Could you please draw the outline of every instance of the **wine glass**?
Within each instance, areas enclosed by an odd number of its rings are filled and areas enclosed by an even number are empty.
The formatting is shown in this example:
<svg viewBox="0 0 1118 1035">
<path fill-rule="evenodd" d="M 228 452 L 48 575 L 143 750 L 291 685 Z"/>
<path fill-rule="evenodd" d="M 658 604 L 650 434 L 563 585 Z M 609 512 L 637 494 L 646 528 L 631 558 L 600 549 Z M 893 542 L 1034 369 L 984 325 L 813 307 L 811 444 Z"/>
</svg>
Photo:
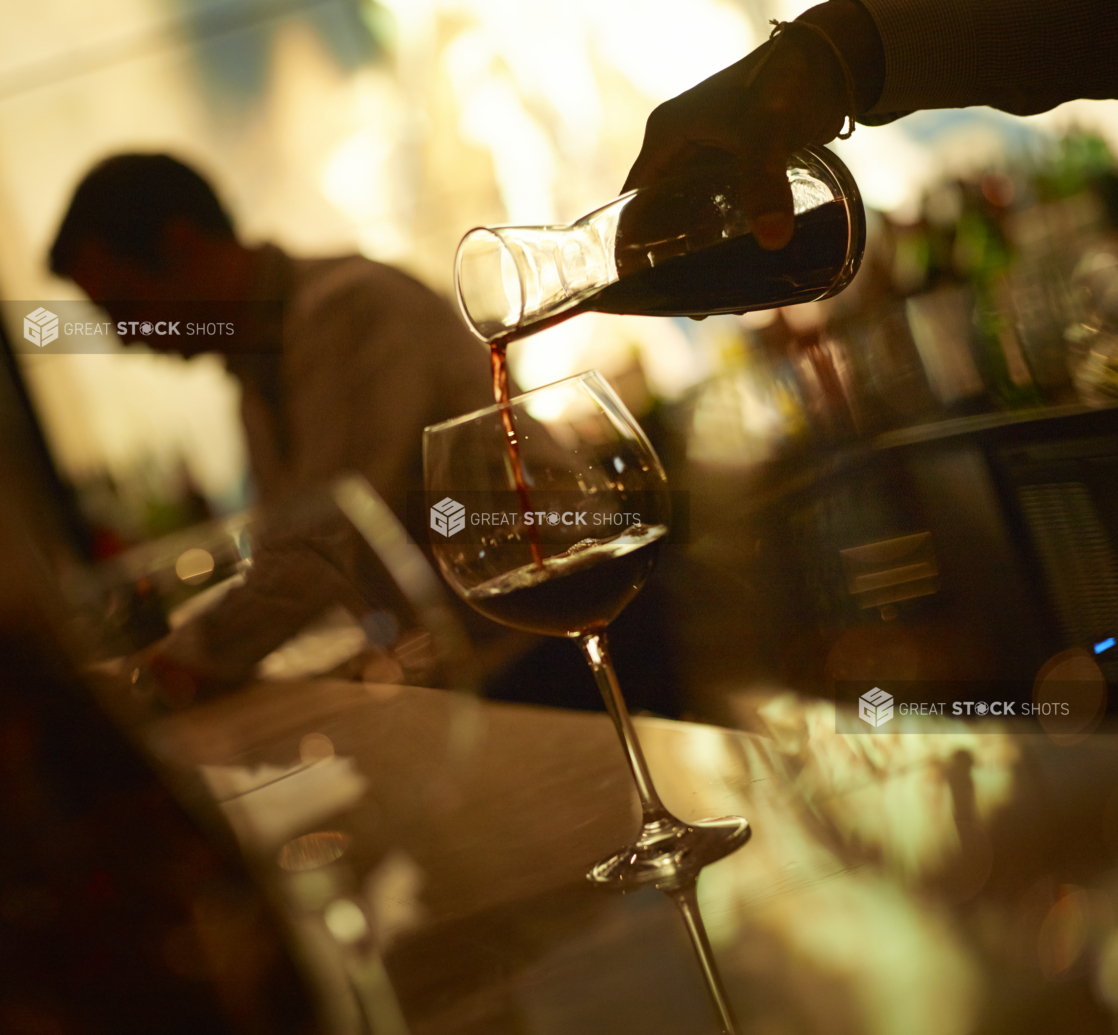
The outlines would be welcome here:
<svg viewBox="0 0 1118 1035">
<path fill-rule="evenodd" d="M 692 885 L 702 867 L 732 852 L 749 838 L 749 823 L 740 816 L 686 823 L 669 813 L 658 796 L 610 660 L 605 631 L 650 575 L 670 524 L 670 501 L 664 470 L 644 433 L 599 373 L 590 371 L 482 410 L 424 429 L 424 463 L 434 557 L 447 581 L 468 604 L 487 617 L 517 629 L 576 640 L 590 666 L 621 741 L 640 801 L 643 822 L 635 842 L 594 865 L 587 876 L 593 883 L 625 890 L 650 883 L 668 891 Z"/>
</svg>

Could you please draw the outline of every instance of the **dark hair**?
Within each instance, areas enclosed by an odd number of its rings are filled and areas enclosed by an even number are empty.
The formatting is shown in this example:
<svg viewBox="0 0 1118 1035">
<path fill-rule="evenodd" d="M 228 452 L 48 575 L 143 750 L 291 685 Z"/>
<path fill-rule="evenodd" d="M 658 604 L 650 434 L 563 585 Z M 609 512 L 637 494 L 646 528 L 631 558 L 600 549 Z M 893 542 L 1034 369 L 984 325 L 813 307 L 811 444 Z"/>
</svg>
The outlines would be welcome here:
<svg viewBox="0 0 1118 1035">
<path fill-rule="evenodd" d="M 50 271 L 63 277 L 70 273 L 78 246 L 91 240 L 100 241 L 114 256 L 132 261 L 155 273 L 162 267 L 161 244 L 168 221 L 182 219 L 219 237 L 234 237 L 233 224 L 208 182 L 190 167 L 167 154 L 132 154 L 115 155 L 100 162 L 88 173 L 77 187 L 50 251 Z"/>
</svg>

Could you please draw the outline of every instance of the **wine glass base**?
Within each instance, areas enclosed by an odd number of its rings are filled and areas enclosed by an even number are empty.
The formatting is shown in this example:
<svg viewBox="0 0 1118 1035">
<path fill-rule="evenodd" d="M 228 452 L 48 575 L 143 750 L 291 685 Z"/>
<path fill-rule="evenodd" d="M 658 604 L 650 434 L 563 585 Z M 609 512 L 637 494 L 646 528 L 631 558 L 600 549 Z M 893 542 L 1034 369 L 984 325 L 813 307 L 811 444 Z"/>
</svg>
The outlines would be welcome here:
<svg viewBox="0 0 1118 1035">
<path fill-rule="evenodd" d="M 740 817 L 726 817 L 687 823 L 668 815 L 644 825 L 635 844 L 595 864 L 586 876 L 589 881 L 597 885 L 623 891 L 651 885 L 664 890 L 679 888 L 696 879 L 701 869 L 733 852 L 749 839 L 751 831 L 748 821 Z"/>
</svg>

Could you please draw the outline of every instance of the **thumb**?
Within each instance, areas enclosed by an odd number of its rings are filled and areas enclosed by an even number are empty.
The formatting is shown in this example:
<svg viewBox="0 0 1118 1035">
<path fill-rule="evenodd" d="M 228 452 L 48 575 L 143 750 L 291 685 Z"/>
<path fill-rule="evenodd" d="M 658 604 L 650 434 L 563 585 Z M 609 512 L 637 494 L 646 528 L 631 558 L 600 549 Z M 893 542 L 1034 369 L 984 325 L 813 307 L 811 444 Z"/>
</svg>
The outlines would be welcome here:
<svg viewBox="0 0 1118 1035">
<path fill-rule="evenodd" d="M 763 249 L 774 250 L 784 247 L 790 240 L 794 229 L 792 191 L 787 175 L 787 148 L 773 147 L 767 149 L 762 161 L 746 172 L 746 210 L 751 220 L 754 236 Z"/>
</svg>

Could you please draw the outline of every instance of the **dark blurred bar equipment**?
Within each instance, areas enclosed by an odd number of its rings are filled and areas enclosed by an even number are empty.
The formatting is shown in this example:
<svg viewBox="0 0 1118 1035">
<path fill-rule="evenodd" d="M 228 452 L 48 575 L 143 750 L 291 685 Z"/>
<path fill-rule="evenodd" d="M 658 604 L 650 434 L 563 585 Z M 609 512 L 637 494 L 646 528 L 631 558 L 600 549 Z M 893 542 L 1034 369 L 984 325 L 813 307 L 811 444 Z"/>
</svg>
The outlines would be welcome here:
<svg viewBox="0 0 1118 1035">
<path fill-rule="evenodd" d="M 1034 679 L 1047 660 L 1072 648 L 1086 652 L 1114 684 L 1118 518 L 1113 485 L 1118 452 L 1118 403 L 1112 367 L 1118 275 L 1112 218 L 1114 161 L 1097 138 L 1073 135 L 1045 160 L 938 186 L 928 194 L 919 220 L 900 226 L 876 215 L 860 276 L 823 311 L 789 309 L 744 334 L 745 372 L 735 391 L 704 389 L 681 422 L 693 459 L 681 473 L 691 481 L 702 536 L 678 585 L 700 613 L 684 635 L 699 699 L 720 715 L 720 688 L 752 682 L 789 686 L 825 695 L 841 679 Z M 720 409 L 723 423 L 755 443 L 715 460 L 718 431 L 703 430 Z M 685 584 L 708 577 L 716 599 L 707 606 Z M 769 413 L 769 431 L 745 427 L 761 411 Z"/>
</svg>

